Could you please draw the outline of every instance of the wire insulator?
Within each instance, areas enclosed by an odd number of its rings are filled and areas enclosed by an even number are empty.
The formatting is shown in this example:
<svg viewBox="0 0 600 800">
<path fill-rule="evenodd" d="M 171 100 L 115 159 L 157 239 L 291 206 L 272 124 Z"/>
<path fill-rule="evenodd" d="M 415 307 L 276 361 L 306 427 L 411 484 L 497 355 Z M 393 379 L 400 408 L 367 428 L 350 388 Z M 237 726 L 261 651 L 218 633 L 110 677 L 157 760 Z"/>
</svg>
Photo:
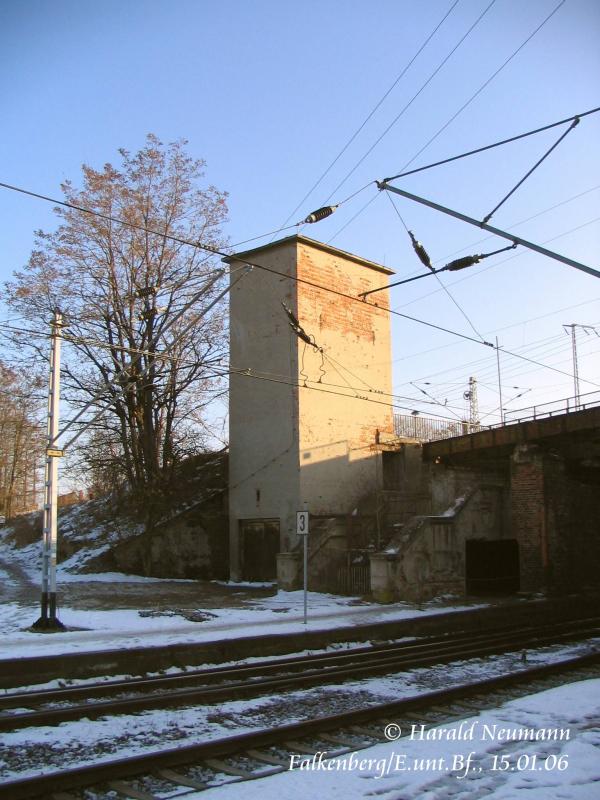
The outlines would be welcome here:
<svg viewBox="0 0 600 800">
<path fill-rule="evenodd" d="M 423 264 L 431 270 L 433 270 L 429 255 L 422 244 L 416 239 L 413 233 L 409 230 L 408 232 L 410 236 L 412 243 L 413 248 L 418 257 Z"/>
<path fill-rule="evenodd" d="M 311 224 L 322 220 L 333 214 L 337 210 L 338 204 L 333 206 L 328 206 L 322 207 L 316 210 L 307 216 L 303 221 L 306 224 Z"/>
<path fill-rule="evenodd" d="M 288 306 L 282 301 L 281 305 L 289 319 L 291 326 L 299 329 L 300 325 L 299 321 Z"/>
<path fill-rule="evenodd" d="M 454 271 L 466 268 L 472 266 L 480 262 L 480 256 L 476 255 L 472 255 L 455 260 L 447 264 L 444 268 L 444 270 Z"/>
<path fill-rule="evenodd" d="M 309 345 L 315 346 L 314 342 L 310 338 L 304 330 L 290 308 L 282 301 L 282 305 L 289 320 L 289 325 L 295 334 Z"/>
<path fill-rule="evenodd" d="M 315 346 L 313 342 L 309 336 L 302 327 L 295 328 L 290 324 L 295 334 L 301 339 L 308 344 L 314 347 Z"/>
</svg>

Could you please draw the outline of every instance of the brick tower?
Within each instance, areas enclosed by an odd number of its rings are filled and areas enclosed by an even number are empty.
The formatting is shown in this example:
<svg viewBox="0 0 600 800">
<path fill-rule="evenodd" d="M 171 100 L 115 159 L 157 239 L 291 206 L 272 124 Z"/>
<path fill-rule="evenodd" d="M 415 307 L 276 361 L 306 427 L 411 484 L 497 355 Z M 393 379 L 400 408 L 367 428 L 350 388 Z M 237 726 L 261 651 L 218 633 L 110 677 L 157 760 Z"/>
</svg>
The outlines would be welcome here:
<svg viewBox="0 0 600 800">
<path fill-rule="evenodd" d="M 327 287 L 356 299 L 360 293 L 386 285 L 392 270 L 298 234 L 228 258 L 232 271 L 248 262 L 275 270 L 279 275 L 256 267 L 232 289 L 230 300 L 230 444 L 229 493 L 231 579 L 237 580 L 275 579 L 277 552 L 287 552 L 295 545 L 296 513 L 306 502 L 312 516 L 349 515 L 361 499 L 376 489 L 381 455 L 377 446 L 381 437 L 392 435 L 390 322 L 388 290 L 377 293 L 369 303 L 348 299 L 318 287 Z M 294 331 L 283 304 L 294 314 L 303 332 Z"/>
</svg>

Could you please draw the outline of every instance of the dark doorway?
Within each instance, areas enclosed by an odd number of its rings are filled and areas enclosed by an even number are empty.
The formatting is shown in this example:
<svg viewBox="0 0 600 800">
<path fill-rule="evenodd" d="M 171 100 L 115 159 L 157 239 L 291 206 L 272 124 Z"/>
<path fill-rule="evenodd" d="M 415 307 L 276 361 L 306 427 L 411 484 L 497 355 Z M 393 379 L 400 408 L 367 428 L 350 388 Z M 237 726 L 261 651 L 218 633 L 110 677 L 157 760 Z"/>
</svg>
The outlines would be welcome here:
<svg viewBox="0 0 600 800">
<path fill-rule="evenodd" d="M 519 553 L 517 540 L 513 539 L 505 540 L 466 540 L 466 593 L 473 595 L 513 594 L 519 590 Z"/>
<path fill-rule="evenodd" d="M 400 486 L 402 470 L 401 452 L 383 451 L 382 456 L 383 490 L 398 490 Z"/>
<path fill-rule="evenodd" d="M 269 519 L 267 520 L 248 520 L 240 521 L 243 579 L 250 581 L 268 581 L 275 580 L 277 576 L 277 568 L 276 557 L 280 549 L 280 524 L 278 519 Z"/>
</svg>

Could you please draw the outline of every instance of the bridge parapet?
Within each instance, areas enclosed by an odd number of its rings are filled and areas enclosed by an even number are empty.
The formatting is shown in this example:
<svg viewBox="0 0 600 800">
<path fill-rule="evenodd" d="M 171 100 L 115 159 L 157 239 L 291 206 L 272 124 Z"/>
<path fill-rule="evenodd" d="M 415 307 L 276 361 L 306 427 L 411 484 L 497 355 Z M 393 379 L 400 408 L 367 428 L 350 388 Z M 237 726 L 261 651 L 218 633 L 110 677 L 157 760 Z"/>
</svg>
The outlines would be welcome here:
<svg viewBox="0 0 600 800">
<path fill-rule="evenodd" d="M 573 435 L 600 428 L 600 406 L 593 406 L 584 409 L 547 417 L 515 422 L 457 437 L 423 443 L 423 455 L 425 460 L 434 460 L 439 457 L 462 454 L 493 448 L 511 448 L 517 445 L 559 436 Z"/>
</svg>

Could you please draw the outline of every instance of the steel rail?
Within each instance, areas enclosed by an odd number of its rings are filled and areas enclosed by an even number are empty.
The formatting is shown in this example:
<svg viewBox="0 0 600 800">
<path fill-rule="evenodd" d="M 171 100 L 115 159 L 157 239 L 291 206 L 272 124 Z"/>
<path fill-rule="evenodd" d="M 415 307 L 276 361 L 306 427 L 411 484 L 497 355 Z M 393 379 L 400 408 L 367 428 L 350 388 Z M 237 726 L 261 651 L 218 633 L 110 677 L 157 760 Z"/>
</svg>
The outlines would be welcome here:
<svg viewBox="0 0 600 800">
<path fill-rule="evenodd" d="M 449 645 L 463 641 L 474 642 L 481 639 L 530 633 L 535 637 L 543 631 L 559 631 L 563 629 L 570 631 L 586 630 L 600 623 L 600 615 L 592 615 L 541 625 L 507 625 L 483 631 L 464 630 L 424 637 L 404 637 L 400 640 L 353 648 L 345 651 L 325 652 L 315 654 L 266 659 L 250 664 L 244 663 L 191 670 L 175 674 L 157 676 L 131 677 L 73 686 L 37 690 L 9 691 L 0 696 L 0 710 L 32 703 L 54 702 L 72 699 L 109 696 L 122 691 L 130 691 L 139 689 L 151 691 L 157 689 L 183 686 L 199 679 L 206 680 L 258 676 L 284 668 L 303 670 L 309 665 L 329 664 L 333 665 L 390 652 L 420 652 L 442 645 Z"/>
<path fill-rule="evenodd" d="M 6 781 L 0 787 L 0 800 L 25 800 L 38 797 L 48 798 L 57 793 L 122 779 L 152 774 L 162 769 L 190 765 L 209 759 L 231 756 L 260 748 L 279 745 L 300 739 L 379 720 L 394 718 L 401 721 L 402 715 L 434 707 L 449 706 L 448 713 L 455 717 L 451 705 L 463 699 L 475 700 L 479 708 L 491 707 L 507 698 L 494 699 L 494 694 L 520 685 L 527 685 L 583 668 L 596 667 L 600 662 L 600 653 L 597 652 L 538 667 L 530 668 L 445 689 L 355 710 L 321 717 L 317 719 L 275 727 L 202 743 L 147 753 L 143 755 L 49 773 L 37 776 Z M 463 715 L 470 716 L 477 712 L 472 709 Z M 346 753 L 351 748 L 342 748 Z"/>
<path fill-rule="evenodd" d="M 189 688 L 167 689 L 163 692 L 18 713 L 0 716 L 0 730 L 12 730 L 41 725 L 53 725 L 86 717 L 92 719 L 112 714 L 126 714 L 156 708 L 167 708 L 192 704 L 221 702 L 239 697 L 256 696 L 266 693 L 361 678 L 373 675 L 411 669 L 496 654 L 518 649 L 536 647 L 600 634 L 598 617 L 584 622 L 562 623 L 535 628 L 527 627 L 489 634 L 467 635 L 445 641 L 391 645 L 375 650 L 305 657 L 267 662 L 257 665 L 203 671 L 187 676 L 173 676 L 180 680 L 205 680 L 204 684 Z M 19 693 L 2 699 L 3 705 L 21 708 L 27 703 L 44 698 L 45 702 L 64 700 L 73 691 L 79 696 L 89 688 L 98 691 L 107 687 L 99 686 L 37 693 Z M 232 677 L 232 681 L 210 686 L 205 681 Z M 157 683 L 169 685 L 170 679 L 160 678 Z M 156 683 L 150 679 L 150 688 L 156 688 Z M 124 682 L 118 685 L 123 689 L 129 685 Z"/>
</svg>

